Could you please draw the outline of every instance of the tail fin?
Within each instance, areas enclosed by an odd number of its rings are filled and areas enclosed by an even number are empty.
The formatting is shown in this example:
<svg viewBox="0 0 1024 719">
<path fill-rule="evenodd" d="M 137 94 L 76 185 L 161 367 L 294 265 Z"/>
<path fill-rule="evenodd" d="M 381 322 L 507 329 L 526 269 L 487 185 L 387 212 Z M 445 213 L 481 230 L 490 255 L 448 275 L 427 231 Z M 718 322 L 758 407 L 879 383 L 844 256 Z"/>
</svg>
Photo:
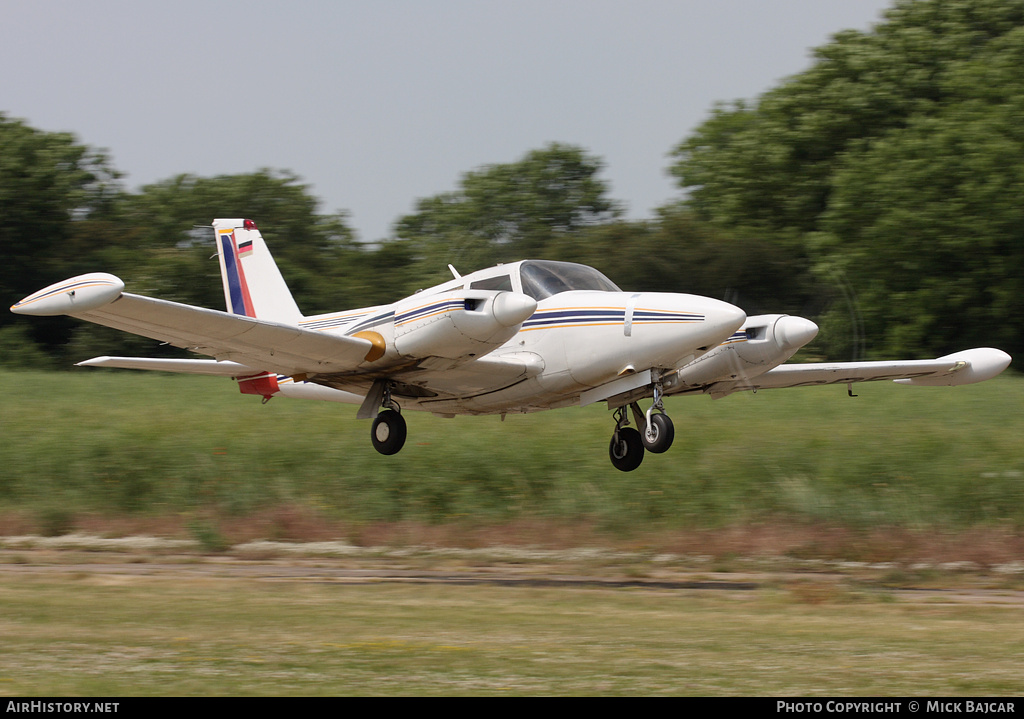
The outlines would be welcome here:
<svg viewBox="0 0 1024 719">
<path fill-rule="evenodd" d="M 235 219 L 215 219 L 213 223 L 227 308 L 228 312 L 288 324 L 297 324 L 302 315 L 291 294 L 255 223 L 251 220 Z"/>
</svg>

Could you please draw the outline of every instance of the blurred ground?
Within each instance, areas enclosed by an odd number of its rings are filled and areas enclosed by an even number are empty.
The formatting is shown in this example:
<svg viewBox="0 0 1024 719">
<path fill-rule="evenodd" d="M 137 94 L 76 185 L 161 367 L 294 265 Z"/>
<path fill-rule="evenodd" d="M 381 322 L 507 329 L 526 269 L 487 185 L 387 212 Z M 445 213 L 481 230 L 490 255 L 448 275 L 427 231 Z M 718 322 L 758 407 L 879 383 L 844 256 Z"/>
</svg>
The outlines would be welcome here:
<svg viewBox="0 0 1024 719">
<path fill-rule="evenodd" d="M 344 541 L 298 542 L 248 541 L 211 554 L 193 540 L 135 536 L 118 538 L 75 534 L 58 537 L 14 536 L 0 538 L 0 575 L 70 575 L 114 582 L 137 575 L 186 580 L 216 577 L 276 582 L 474 584 L 725 591 L 740 592 L 764 588 L 786 588 L 800 601 L 814 604 L 828 602 L 850 589 L 883 588 L 905 602 L 1024 604 L 1024 562 L 1012 561 L 984 564 L 967 560 L 933 561 L 866 561 L 813 559 L 762 553 L 757 556 L 692 554 L 653 551 L 648 548 L 569 547 L 557 549 L 509 545 L 480 547 L 434 546 L 357 546 Z"/>
<path fill-rule="evenodd" d="M 96 548 L 123 546 L 119 542 L 150 542 L 155 546 L 181 546 L 209 552 L 242 551 L 267 539 L 277 541 L 279 548 L 332 543 L 334 547 L 347 547 L 343 553 L 421 550 L 489 550 L 497 553 L 505 549 L 627 553 L 634 556 L 673 555 L 719 562 L 740 558 L 754 560 L 811 560 L 886 563 L 896 566 L 971 566 L 983 571 L 1001 567 L 1018 567 L 1024 573 L 1024 535 L 1010 526 L 983 526 L 948 532 L 900 527 L 875 527 L 863 529 L 787 521 L 766 522 L 707 529 L 644 530 L 636 527 L 624 538 L 586 522 L 568 523 L 560 520 L 526 519 L 499 524 L 392 522 L 354 524 L 332 521 L 298 506 L 282 505 L 239 518 L 176 514 L 114 517 L 85 514 L 75 515 L 73 526 L 50 531 L 45 517 L 21 512 L 0 513 L 0 549 L 20 541 L 16 537 L 35 536 L 32 546 L 77 547 L 81 534 Z"/>
<path fill-rule="evenodd" d="M 551 541 L 500 545 L 380 544 L 333 539 L 312 542 L 252 540 L 209 551 L 198 538 L 69 534 L 0 536 L 0 635 L 0 696 L 626 695 L 1019 696 L 1022 629 L 1014 619 L 1024 605 L 1024 563 L 875 561 L 770 555 L 677 553 L 635 544 L 553 547 Z M 404 539 L 426 539 L 430 528 L 405 527 Z"/>
</svg>

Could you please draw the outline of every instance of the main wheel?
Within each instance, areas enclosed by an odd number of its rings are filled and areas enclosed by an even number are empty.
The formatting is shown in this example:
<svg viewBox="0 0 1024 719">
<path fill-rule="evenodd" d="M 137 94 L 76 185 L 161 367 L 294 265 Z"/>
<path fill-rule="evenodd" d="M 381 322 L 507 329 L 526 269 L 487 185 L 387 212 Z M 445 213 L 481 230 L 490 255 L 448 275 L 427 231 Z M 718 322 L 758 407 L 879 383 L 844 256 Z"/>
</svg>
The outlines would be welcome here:
<svg viewBox="0 0 1024 719">
<path fill-rule="evenodd" d="M 639 467 L 643 459 L 644 453 L 644 445 L 640 434 L 636 429 L 629 427 L 619 429 L 612 438 L 609 449 L 609 453 L 612 464 L 618 469 L 625 472 L 632 471 Z"/>
<path fill-rule="evenodd" d="M 671 420 L 667 415 L 660 413 L 653 413 L 647 430 L 641 435 L 645 449 L 655 453 L 663 453 L 669 449 L 674 439 L 674 426 Z"/>
<path fill-rule="evenodd" d="M 379 453 L 386 455 L 393 455 L 403 448 L 407 435 L 407 425 L 401 414 L 393 410 L 387 409 L 380 412 L 374 421 L 371 430 L 371 440 L 374 447 Z"/>
</svg>

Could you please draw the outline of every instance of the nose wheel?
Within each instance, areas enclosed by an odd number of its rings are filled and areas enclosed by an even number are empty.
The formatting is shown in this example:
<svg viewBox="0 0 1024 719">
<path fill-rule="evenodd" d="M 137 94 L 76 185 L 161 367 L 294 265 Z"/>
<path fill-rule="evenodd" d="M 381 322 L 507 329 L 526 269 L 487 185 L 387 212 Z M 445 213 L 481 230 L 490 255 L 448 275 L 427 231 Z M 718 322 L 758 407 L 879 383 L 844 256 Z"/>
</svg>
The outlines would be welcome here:
<svg viewBox="0 0 1024 719">
<path fill-rule="evenodd" d="M 665 414 L 663 402 L 662 387 L 660 383 L 656 383 L 653 387 L 653 403 L 641 420 L 640 410 L 637 404 L 633 403 L 631 407 L 641 428 L 642 439 L 646 449 L 655 453 L 663 453 L 669 449 L 674 439 L 674 426 L 670 418 Z"/>
<path fill-rule="evenodd" d="M 650 415 L 645 429 L 641 434 L 644 447 L 649 451 L 656 453 L 664 453 L 669 449 L 674 439 L 674 426 L 671 420 L 666 414 L 660 413 Z"/>
</svg>

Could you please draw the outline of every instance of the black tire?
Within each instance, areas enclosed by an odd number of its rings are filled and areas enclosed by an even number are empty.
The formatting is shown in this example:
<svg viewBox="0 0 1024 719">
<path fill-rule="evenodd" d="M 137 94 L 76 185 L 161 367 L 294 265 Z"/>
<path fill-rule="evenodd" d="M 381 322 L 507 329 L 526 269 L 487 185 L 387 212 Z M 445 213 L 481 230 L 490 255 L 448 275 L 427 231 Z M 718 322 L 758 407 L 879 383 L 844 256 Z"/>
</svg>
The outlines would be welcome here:
<svg viewBox="0 0 1024 719">
<path fill-rule="evenodd" d="M 644 445 L 640 434 L 636 429 L 629 427 L 618 429 L 617 435 L 613 435 L 609 448 L 609 455 L 612 463 L 615 468 L 625 472 L 632 471 L 639 467 L 643 459 L 644 453 Z"/>
<path fill-rule="evenodd" d="M 671 420 L 666 414 L 656 413 L 651 415 L 650 427 L 649 430 L 651 436 L 649 437 L 647 432 L 642 433 L 642 438 L 645 449 L 654 453 L 662 453 L 667 451 L 671 446 L 674 439 L 674 426 Z"/>
<path fill-rule="evenodd" d="M 393 455 L 400 451 L 404 445 L 407 435 L 407 425 L 401 414 L 393 410 L 382 410 L 374 421 L 371 430 L 371 441 L 375 449 L 383 455 Z"/>
</svg>

